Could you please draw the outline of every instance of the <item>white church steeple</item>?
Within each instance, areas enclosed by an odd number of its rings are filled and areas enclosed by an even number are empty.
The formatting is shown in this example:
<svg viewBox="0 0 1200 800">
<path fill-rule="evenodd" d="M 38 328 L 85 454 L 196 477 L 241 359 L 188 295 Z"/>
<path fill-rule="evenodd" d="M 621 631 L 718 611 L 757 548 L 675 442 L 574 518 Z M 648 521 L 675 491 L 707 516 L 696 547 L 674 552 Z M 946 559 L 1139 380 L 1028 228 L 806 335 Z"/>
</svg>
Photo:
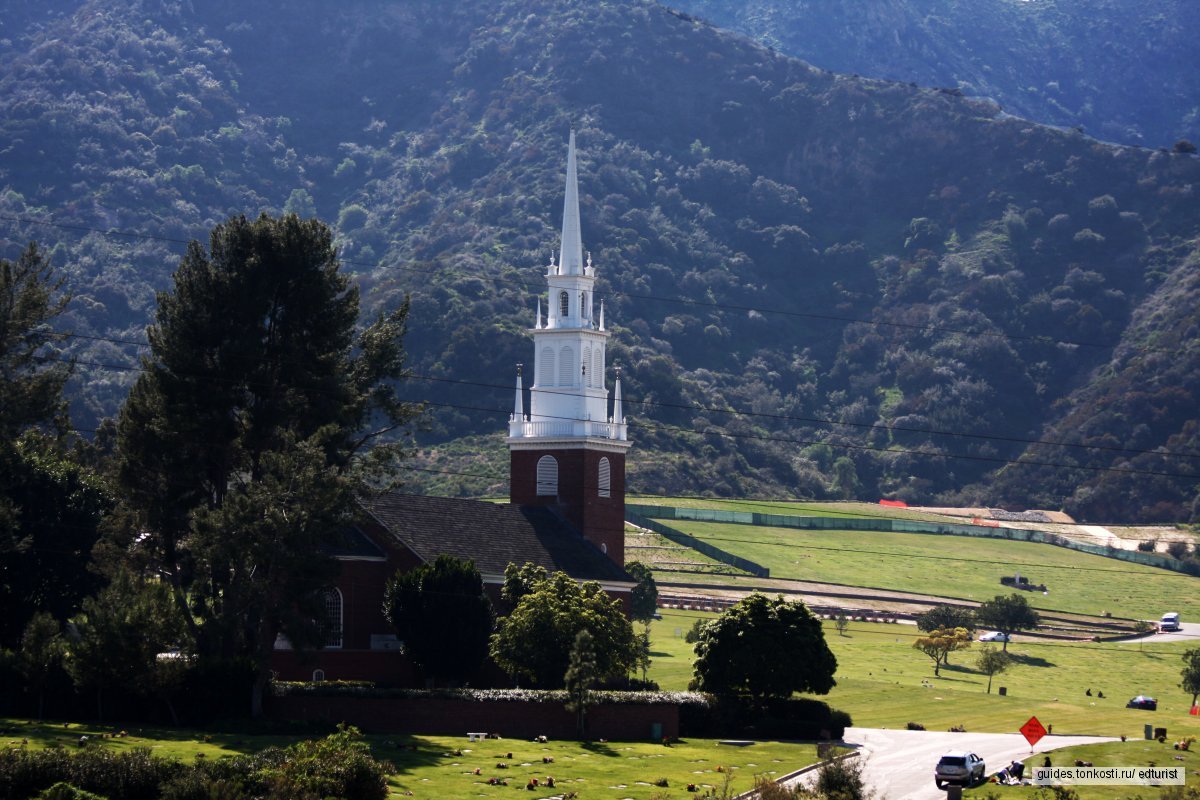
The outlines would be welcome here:
<svg viewBox="0 0 1200 800">
<path fill-rule="evenodd" d="M 615 384 L 614 411 L 609 414 L 609 394 L 606 385 L 606 347 L 610 332 L 605 330 L 603 303 L 598 317 L 593 313 L 596 270 L 591 254 L 584 252 L 581 234 L 575 134 L 572 130 L 569 138 L 561 240 L 557 264 L 552 253 L 546 269 L 547 297 L 546 315 L 543 319 L 539 297 L 533 330 L 534 358 L 527 415 L 520 367 L 507 441 L 510 452 L 510 501 L 518 505 L 553 506 L 616 565 L 624 565 L 625 456 L 630 446 L 623 410 L 619 375 Z"/>
<path fill-rule="evenodd" d="M 575 135 L 573 130 L 569 138 L 561 241 L 558 263 L 551 258 L 546 274 L 548 289 L 547 313 L 543 324 L 540 297 L 533 331 L 535 354 L 528 416 L 515 414 L 510 424 L 510 442 L 543 436 L 593 438 L 625 442 L 626 427 L 622 418 L 610 418 L 608 391 L 606 387 L 606 344 L 610 333 L 604 330 L 603 309 L 598 321 L 594 312 L 594 289 L 596 270 L 590 252 L 585 258 L 581 236 Z"/>
</svg>

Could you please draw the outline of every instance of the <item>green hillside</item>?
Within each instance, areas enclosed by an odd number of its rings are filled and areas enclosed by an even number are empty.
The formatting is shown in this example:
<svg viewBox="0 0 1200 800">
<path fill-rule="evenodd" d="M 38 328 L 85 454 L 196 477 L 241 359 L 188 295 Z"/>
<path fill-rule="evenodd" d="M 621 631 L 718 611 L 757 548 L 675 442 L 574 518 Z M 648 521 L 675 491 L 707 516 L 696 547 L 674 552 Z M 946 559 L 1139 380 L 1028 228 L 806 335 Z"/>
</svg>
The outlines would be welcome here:
<svg viewBox="0 0 1200 800">
<path fill-rule="evenodd" d="M 578 130 L 584 245 L 594 256 L 612 338 L 610 364 L 622 366 L 631 437 L 630 489 L 646 493 L 823 498 L 849 497 L 1061 507 L 1082 518 L 1137 521 L 1194 519 L 1200 446 L 1196 409 L 1200 369 L 1194 291 L 1200 159 L 1188 154 L 1118 147 L 1007 116 L 994 103 L 946 91 L 832 74 L 652 3 L 386 1 L 165 4 L 60 0 L 7 19 L 0 59 L 0 239 L 7 257 L 29 238 L 44 242 L 75 291 L 64 352 L 80 359 L 71 412 L 84 431 L 118 408 L 133 377 L 147 315 L 187 242 L 230 214 L 288 210 L 329 220 L 368 305 L 386 309 L 412 293 L 410 395 L 432 405 L 411 487 L 502 494 L 506 463 L 499 437 L 511 408 L 515 364 L 528 361 L 535 301 L 558 230 L 567 131 Z"/>
<path fill-rule="evenodd" d="M 829 70 L 932 86 L 952 87 L 972 96 L 992 97 L 1011 114 L 1057 126 L 1080 126 L 1100 139 L 1134 145 L 1170 147 L 1177 139 L 1200 139 L 1200 102 L 1191 77 L 1200 65 L 1200 53 L 1193 44 L 1200 21 L 1197 5 L 1186 0 L 1164 0 L 1150 5 L 1134 0 L 989 0 L 964 4 L 950 0 L 874 0 L 870 3 L 823 3 L 788 0 L 672 0 L 668 4 Z"/>
</svg>

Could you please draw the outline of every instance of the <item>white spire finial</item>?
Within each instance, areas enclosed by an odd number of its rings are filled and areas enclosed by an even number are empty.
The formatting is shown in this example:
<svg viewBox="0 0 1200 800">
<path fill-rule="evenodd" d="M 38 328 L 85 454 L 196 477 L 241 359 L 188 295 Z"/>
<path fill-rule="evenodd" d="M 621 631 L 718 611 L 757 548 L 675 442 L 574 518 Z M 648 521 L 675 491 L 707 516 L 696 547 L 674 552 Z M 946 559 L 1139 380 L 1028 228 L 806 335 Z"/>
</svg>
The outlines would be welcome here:
<svg viewBox="0 0 1200 800">
<path fill-rule="evenodd" d="M 524 411 L 523 395 L 522 364 L 518 363 L 517 368 L 514 410 L 513 419 L 517 421 L 524 421 L 525 416 Z"/>
<path fill-rule="evenodd" d="M 540 295 L 537 299 L 537 311 L 536 316 L 535 329 L 542 329 L 542 312 L 541 308 Z"/>
<path fill-rule="evenodd" d="M 622 372 L 619 367 L 616 370 L 616 375 L 614 391 L 613 422 L 617 424 L 624 424 L 624 419 L 620 377 Z"/>
<path fill-rule="evenodd" d="M 604 315 L 604 302 L 602 299 L 601 304 L 599 319 L 599 330 L 603 331 L 605 330 Z"/>
<path fill-rule="evenodd" d="M 572 275 L 583 274 L 583 253 L 580 224 L 575 142 L 575 133 L 573 129 L 570 133 L 569 142 L 564 207 L 559 264 L 559 274 Z"/>
</svg>

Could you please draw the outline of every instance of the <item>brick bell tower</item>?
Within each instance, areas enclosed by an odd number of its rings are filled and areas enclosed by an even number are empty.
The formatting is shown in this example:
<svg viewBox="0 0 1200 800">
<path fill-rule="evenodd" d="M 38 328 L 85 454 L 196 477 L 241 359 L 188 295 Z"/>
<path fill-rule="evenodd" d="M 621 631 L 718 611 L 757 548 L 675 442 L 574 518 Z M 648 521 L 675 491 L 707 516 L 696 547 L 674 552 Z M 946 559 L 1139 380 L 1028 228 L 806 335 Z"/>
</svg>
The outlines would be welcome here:
<svg viewBox="0 0 1200 800">
<path fill-rule="evenodd" d="M 630 446 L 622 405 L 619 370 L 614 383 L 612 416 L 608 415 L 609 395 L 605 385 L 607 333 L 602 303 L 597 317 L 594 313 L 595 270 L 589 253 L 585 261 L 581 238 L 578 196 L 575 139 L 573 130 L 569 140 L 561 246 L 557 264 L 552 257 L 547 269 L 548 303 L 544 321 L 539 297 L 533 334 L 535 356 L 528 415 L 524 410 L 522 369 L 517 370 L 515 407 L 509 423 L 510 475 L 510 502 L 520 505 L 553 506 L 620 567 L 624 565 L 625 457 Z"/>
</svg>

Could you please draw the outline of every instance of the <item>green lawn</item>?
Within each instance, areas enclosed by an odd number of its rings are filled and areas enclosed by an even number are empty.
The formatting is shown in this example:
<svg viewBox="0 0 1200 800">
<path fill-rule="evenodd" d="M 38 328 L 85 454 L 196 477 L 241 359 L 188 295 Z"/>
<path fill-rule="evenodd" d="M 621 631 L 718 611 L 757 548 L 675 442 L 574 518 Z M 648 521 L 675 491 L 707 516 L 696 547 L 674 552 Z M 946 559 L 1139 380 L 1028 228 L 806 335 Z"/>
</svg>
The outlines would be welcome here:
<svg viewBox="0 0 1200 800">
<path fill-rule="evenodd" d="M 918 633 L 914 626 L 853 622 L 842 636 L 826 621 L 826 639 L 838 660 L 837 685 L 824 700 L 850 713 L 856 726 L 897 728 L 913 721 L 935 731 L 962 724 L 970 731 L 1015 732 L 1031 715 L 1054 727 L 1055 733 L 1142 737 L 1144 724 L 1167 727 L 1172 735 L 1200 734 L 1200 718 L 1188 716 L 1190 697 L 1178 688 L 1185 644 L 1077 643 L 1017 640 L 1008 647 L 1018 663 L 994 679 L 993 694 L 986 694 L 987 677 L 972 670 L 978 646 L 951 655 L 951 664 L 936 678 L 929 658 L 911 646 Z M 652 664 L 649 675 L 664 689 L 684 689 L 691 675 L 692 649 L 682 637 L 696 620 L 714 618 L 710 613 L 665 610 L 652 629 Z M 1159 711 L 1151 712 L 1123 708 L 1128 699 L 1143 692 L 1159 699 Z M 1006 687 L 1007 696 L 998 695 L 999 686 Z"/>
<path fill-rule="evenodd" d="M 1097 615 L 1109 612 L 1115 617 L 1156 619 L 1167 610 L 1180 611 L 1186 620 L 1200 617 L 1200 578 L 1038 543 L 929 534 L 849 531 L 809 531 L 743 525 L 674 520 L 668 523 L 685 533 L 768 567 L 772 578 L 816 581 L 914 592 L 981 601 L 1009 591 L 998 580 L 1015 572 L 1049 588 L 1047 594 L 1030 594 L 1030 601 L 1037 608 Z"/>
<path fill-rule="evenodd" d="M 458 800 L 511 797 L 518 788 L 526 798 L 545 798 L 573 791 L 581 797 L 642 800 L 696 797 L 686 789 L 690 782 L 700 789 L 723 786 L 727 776 L 735 793 L 751 789 L 756 775 L 780 776 L 817 760 L 815 745 L 759 741 L 748 747 L 721 745 L 715 740 L 685 740 L 669 747 L 650 742 L 601 742 L 588 744 L 566 741 L 536 742 L 506 739 L 469 742 L 465 737 L 368 735 L 374 756 L 391 762 L 396 769 L 389 782 L 390 795 Z M 90 735 L 90 746 L 114 748 L 149 747 L 158 755 L 190 761 L 200 754 L 210 759 L 290 743 L 305 736 L 223 734 L 212 736 L 194 731 L 157 728 L 131 728 L 124 737 L 105 738 L 118 729 L 85 725 L 40 724 L 22 720 L 0 719 L 0 746 L 44 747 L 59 744 L 76 748 L 80 735 Z M 525 791 L 532 777 L 540 780 L 537 790 Z M 507 785 L 489 785 L 489 778 L 507 781 Z M 554 788 L 545 786 L 547 776 L 554 778 Z"/>
</svg>

